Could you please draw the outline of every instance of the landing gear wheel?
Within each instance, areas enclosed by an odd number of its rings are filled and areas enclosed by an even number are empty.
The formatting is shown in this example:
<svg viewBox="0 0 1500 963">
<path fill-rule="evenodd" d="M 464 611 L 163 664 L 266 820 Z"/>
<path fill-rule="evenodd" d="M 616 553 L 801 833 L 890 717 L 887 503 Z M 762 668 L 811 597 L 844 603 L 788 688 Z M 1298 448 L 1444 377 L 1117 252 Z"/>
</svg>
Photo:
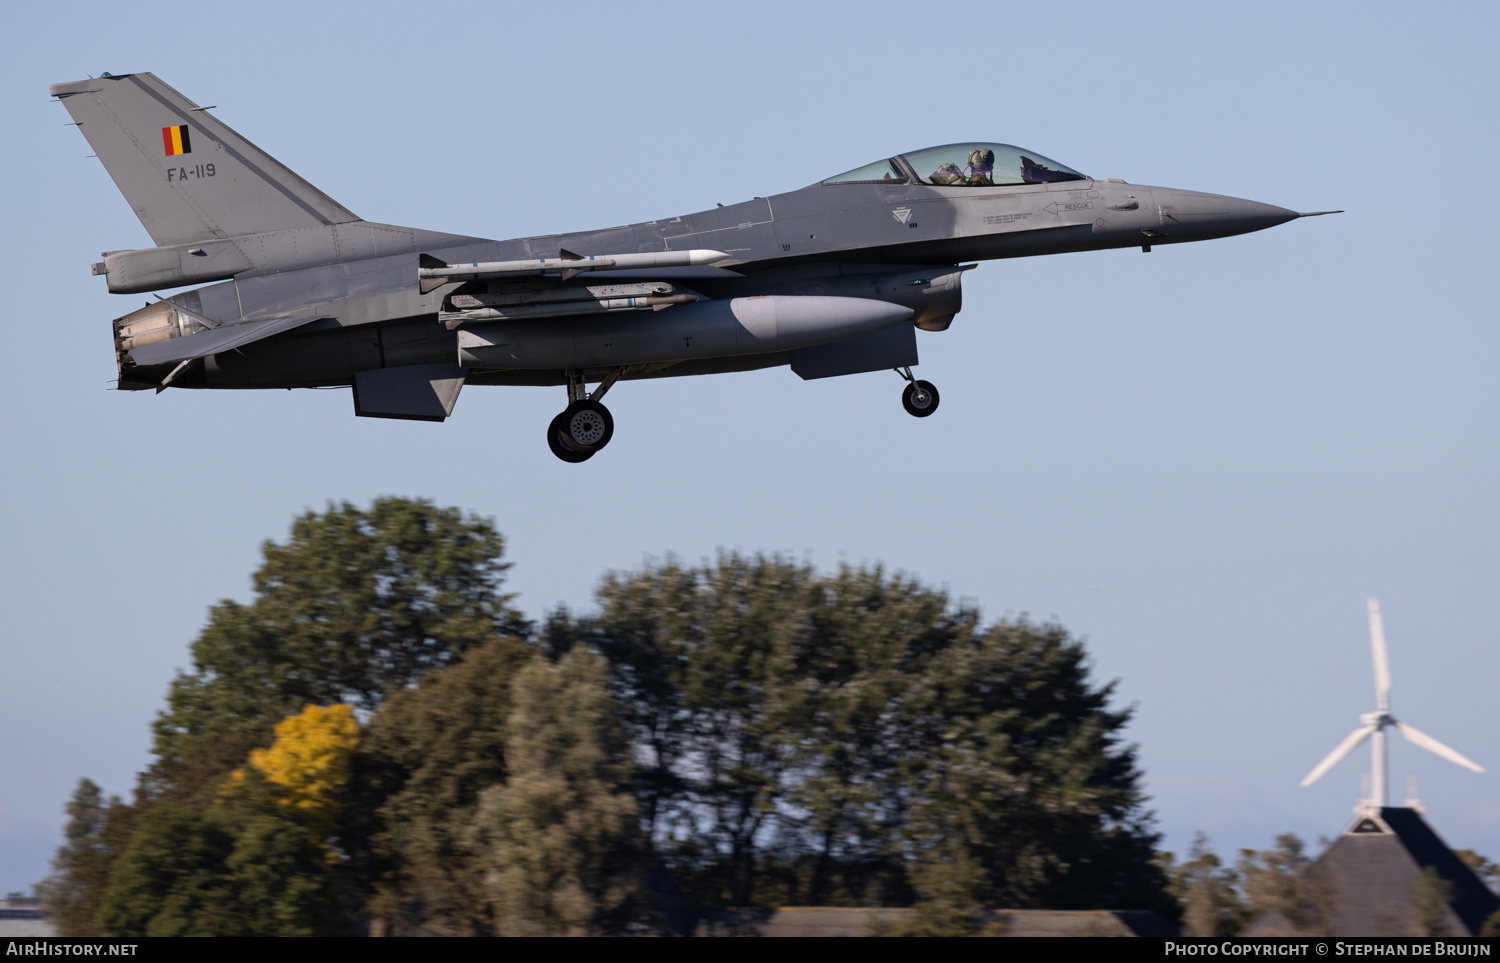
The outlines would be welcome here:
<svg viewBox="0 0 1500 963">
<path fill-rule="evenodd" d="M 902 403 L 908 413 L 915 417 L 926 417 L 934 413 L 939 405 L 939 394 L 936 388 L 930 382 L 918 380 L 907 385 L 903 392 Z"/>
<path fill-rule="evenodd" d="M 585 399 L 571 403 L 560 416 L 559 442 L 565 447 L 577 452 L 591 454 L 603 449 L 612 438 L 614 428 L 613 419 L 607 408 L 599 402 Z"/>
<path fill-rule="evenodd" d="M 587 460 L 592 457 L 594 451 L 580 452 L 564 446 L 562 439 L 564 430 L 566 411 L 553 419 L 548 428 L 547 435 L 549 448 L 556 457 L 568 463 L 579 463 Z"/>
</svg>

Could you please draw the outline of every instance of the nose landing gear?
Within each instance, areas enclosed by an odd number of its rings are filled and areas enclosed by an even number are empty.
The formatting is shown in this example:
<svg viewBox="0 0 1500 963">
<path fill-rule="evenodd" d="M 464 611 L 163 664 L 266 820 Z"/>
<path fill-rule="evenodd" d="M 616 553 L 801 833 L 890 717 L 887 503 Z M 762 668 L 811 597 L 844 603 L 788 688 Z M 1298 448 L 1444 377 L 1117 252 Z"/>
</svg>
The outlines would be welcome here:
<svg viewBox="0 0 1500 963">
<path fill-rule="evenodd" d="M 929 416 L 937 410 L 940 398 L 937 389 L 929 382 L 915 379 L 909 367 L 894 369 L 909 383 L 903 391 L 902 402 L 905 409 L 910 415 L 921 418 Z"/>
</svg>

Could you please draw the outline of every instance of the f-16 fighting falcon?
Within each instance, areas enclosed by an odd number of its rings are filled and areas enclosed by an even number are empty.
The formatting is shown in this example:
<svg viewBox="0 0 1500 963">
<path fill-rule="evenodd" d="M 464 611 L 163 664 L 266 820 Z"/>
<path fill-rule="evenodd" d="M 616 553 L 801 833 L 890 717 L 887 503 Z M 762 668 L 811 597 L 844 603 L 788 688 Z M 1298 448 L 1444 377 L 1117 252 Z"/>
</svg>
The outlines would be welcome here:
<svg viewBox="0 0 1500 963">
<path fill-rule="evenodd" d="M 961 275 L 981 260 L 1198 241 L 1262 230 L 1308 214 L 1237 198 L 1092 178 L 1036 152 L 1000 143 L 954 144 L 897 154 L 791 192 L 676 217 L 595 231 L 498 241 L 364 221 L 150 73 L 114 75 L 51 86 L 156 244 L 153 248 L 109 251 L 92 268 L 119 295 L 206 284 L 153 302 L 112 322 L 120 389 L 350 387 L 358 416 L 439 421 L 448 418 L 464 385 L 565 386 L 568 403 L 547 428 L 547 445 L 564 462 L 586 461 L 611 442 L 614 421 L 601 399 L 620 380 L 722 373 L 785 365 L 804 380 L 893 368 L 906 382 L 902 401 L 909 414 L 925 418 L 938 408 L 938 390 L 916 376 L 918 332 L 945 332 L 961 308 Z"/>
</svg>

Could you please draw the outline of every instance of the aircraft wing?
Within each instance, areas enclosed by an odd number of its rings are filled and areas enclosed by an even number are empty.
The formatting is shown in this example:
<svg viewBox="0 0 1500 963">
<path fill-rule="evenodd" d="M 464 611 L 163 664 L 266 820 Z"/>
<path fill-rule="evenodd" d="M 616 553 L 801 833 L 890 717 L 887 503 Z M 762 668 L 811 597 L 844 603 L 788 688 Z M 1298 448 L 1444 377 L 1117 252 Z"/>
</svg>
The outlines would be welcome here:
<svg viewBox="0 0 1500 963">
<path fill-rule="evenodd" d="M 273 318 L 243 322 L 153 343 L 130 349 L 131 359 L 138 365 L 155 365 L 190 360 L 234 349 L 317 320 L 315 316 L 298 316 Z"/>
</svg>

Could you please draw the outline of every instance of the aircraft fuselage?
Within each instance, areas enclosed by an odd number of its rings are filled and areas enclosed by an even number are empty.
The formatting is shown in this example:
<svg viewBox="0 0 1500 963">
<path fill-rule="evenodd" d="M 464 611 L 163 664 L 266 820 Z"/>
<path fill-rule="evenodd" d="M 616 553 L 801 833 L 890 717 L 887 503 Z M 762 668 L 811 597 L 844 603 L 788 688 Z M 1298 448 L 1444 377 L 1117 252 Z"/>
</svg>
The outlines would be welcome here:
<svg viewBox="0 0 1500 963">
<path fill-rule="evenodd" d="M 1293 211 L 1238 198 L 1102 180 L 973 188 L 921 185 L 825 184 L 681 216 L 595 231 L 431 247 L 424 251 L 452 263 L 556 257 L 562 249 L 582 254 L 713 249 L 730 256 L 712 267 L 671 271 L 604 271 L 587 278 L 592 284 L 663 277 L 714 300 L 770 295 L 872 298 L 912 307 L 917 328 L 942 331 L 960 308 L 957 265 L 963 262 L 1179 243 L 1257 231 L 1298 217 Z M 458 354 L 458 335 L 435 322 L 446 292 L 419 293 L 415 288 L 416 252 L 246 276 L 196 291 L 199 311 L 224 320 L 300 309 L 325 317 L 291 333 L 219 356 L 174 382 L 180 387 L 312 387 L 349 384 L 359 370 L 403 365 L 451 363 Z M 785 350 L 738 356 L 721 355 L 706 338 L 696 350 L 690 342 L 659 358 L 626 361 L 643 369 L 623 374 L 624 380 L 756 368 L 790 363 Z M 566 384 L 563 368 L 525 366 L 471 370 L 467 384 Z M 590 329 L 629 324 L 614 314 L 585 320 L 547 319 L 553 334 L 572 324 Z M 934 285 L 908 286 L 919 275 L 933 275 Z M 152 371 L 136 374 L 141 387 L 153 386 Z M 606 364 L 586 364 L 588 381 Z"/>
<path fill-rule="evenodd" d="M 157 245 L 108 253 L 94 267 L 115 294 L 141 293 L 200 284 L 114 320 L 120 388 L 270 388 L 352 386 L 356 415 L 444 421 L 464 384 L 568 385 L 569 407 L 548 430 L 549 445 L 564 460 L 583 461 L 609 442 L 613 421 L 598 399 L 618 380 L 725 372 L 786 365 L 805 380 L 893 368 L 909 383 L 902 403 L 923 418 L 937 409 L 936 387 L 915 378 L 917 331 L 944 331 L 961 308 L 961 275 L 978 261 L 1189 242 L 1257 231 L 1303 215 L 1238 198 L 1092 178 L 1033 152 L 1001 143 L 950 144 L 890 157 L 795 191 L 674 217 L 586 232 L 495 241 L 364 221 L 149 73 L 55 84 L 51 92 L 64 104 Z"/>
</svg>

